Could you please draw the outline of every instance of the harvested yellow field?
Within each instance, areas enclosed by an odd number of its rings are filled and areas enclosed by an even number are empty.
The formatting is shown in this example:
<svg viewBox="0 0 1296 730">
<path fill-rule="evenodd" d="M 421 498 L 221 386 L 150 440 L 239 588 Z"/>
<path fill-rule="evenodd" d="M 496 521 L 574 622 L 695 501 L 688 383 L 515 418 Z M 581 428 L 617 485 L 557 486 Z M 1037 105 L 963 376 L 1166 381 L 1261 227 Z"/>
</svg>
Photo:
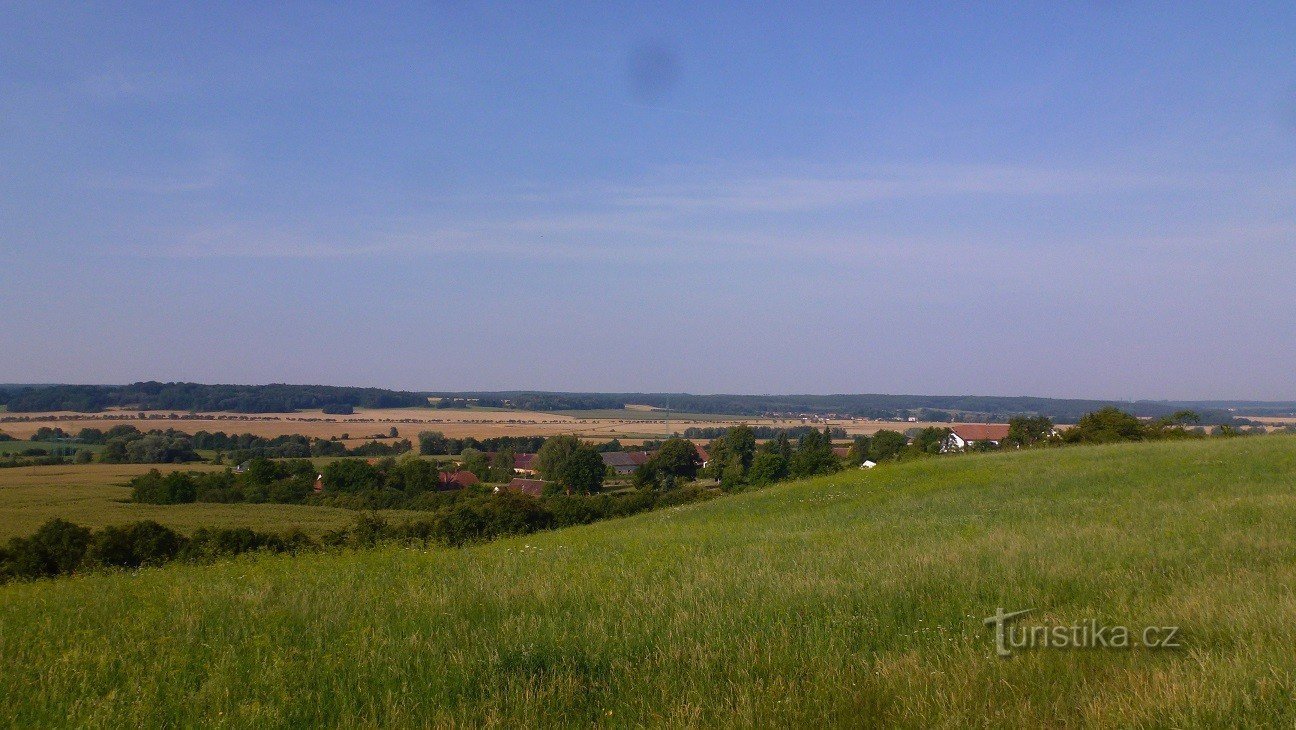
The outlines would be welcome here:
<svg viewBox="0 0 1296 730">
<path fill-rule="evenodd" d="M 570 434 L 597 440 L 616 438 L 633 443 L 646 439 L 664 438 L 692 427 L 722 427 L 742 424 L 788 428 L 803 425 L 843 427 L 849 435 L 870 434 L 882 429 L 903 430 L 915 427 L 950 425 L 941 423 L 835 419 L 828 421 L 713 416 L 672 418 L 664 411 L 661 418 L 646 418 L 642 409 L 629 409 L 632 415 L 622 418 L 608 416 L 609 410 L 589 415 L 502 410 L 468 410 L 421 408 L 395 408 L 387 409 L 357 409 L 353 415 L 327 415 L 315 410 L 283 414 L 196 413 L 158 411 L 112 410 L 94 414 L 64 412 L 5 414 L 0 419 L 0 431 L 24 440 L 41 427 L 58 427 L 73 433 L 87 427 L 105 429 L 127 423 L 143 430 L 172 428 L 189 433 L 202 430 L 252 434 L 269 437 L 291 434 L 328 438 L 345 436 L 354 441 L 377 435 L 385 436 L 394 426 L 402 437 L 414 439 L 419 431 L 439 431 L 450 437 L 543 436 Z"/>
</svg>

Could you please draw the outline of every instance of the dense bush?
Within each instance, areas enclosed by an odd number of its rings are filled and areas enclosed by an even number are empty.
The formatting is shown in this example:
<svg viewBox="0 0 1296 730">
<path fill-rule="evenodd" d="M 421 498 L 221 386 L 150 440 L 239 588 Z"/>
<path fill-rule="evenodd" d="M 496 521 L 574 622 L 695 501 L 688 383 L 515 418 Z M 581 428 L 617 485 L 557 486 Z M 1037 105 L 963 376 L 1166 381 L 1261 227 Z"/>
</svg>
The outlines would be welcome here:
<svg viewBox="0 0 1296 730">
<path fill-rule="evenodd" d="M 11 539 L 0 561 L 0 578 L 28 578 L 45 577 L 69 573 L 76 569 L 84 558 L 91 539 L 91 530 L 60 519 L 55 519 L 45 523 L 32 537 Z"/>
<path fill-rule="evenodd" d="M 106 527 L 96 532 L 56 518 L 48 522 L 29 538 L 13 538 L 0 552 L 0 581 L 51 577 L 102 568 L 135 568 L 161 565 L 174 560 L 201 561 L 255 551 L 286 552 L 315 548 L 319 545 L 298 529 L 282 535 L 256 532 L 246 528 L 224 529 L 198 529 L 190 539 L 169 528 L 152 521 Z"/>
<path fill-rule="evenodd" d="M 94 534 L 85 557 L 86 566 L 136 568 L 147 565 L 159 565 L 175 559 L 184 543 L 183 537 L 174 531 L 153 521 L 145 521 L 123 526 L 113 526 L 107 527 Z"/>
</svg>

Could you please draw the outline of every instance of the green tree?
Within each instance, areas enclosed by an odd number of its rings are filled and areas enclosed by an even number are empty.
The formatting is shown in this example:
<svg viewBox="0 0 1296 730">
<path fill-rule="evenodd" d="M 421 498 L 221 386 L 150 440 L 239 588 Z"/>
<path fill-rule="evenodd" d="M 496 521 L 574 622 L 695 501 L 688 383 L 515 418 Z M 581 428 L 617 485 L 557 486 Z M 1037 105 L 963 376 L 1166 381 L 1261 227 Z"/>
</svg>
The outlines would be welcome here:
<svg viewBox="0 0 1296 730">
<path fill-rule="evenodd" d="M 581 445 L 581 441 L 574 435 L 559 435 L 546 439 L 544 444 L 539 450 L 534 460 L 536 470 L 543 478 L 552 481 L 561 481 L 561 475 L 566 461 Z"/>
<path fill-rule="evenodd" d="M 1042 444 L 1050 439 L 1054 431 L 1055 425 L 1052 420 L 1045 416 L 1018 416 L 1009 420 L 1009 427 L 1008 434 L 1003 441 L 1005 446 L 1026 447 Z"/>
<path fill-rule="evenodd" d="M 667 475 L 679 480 L 690 480 L 695 479 L 702 464 L 696 448 L 691 441 L 680 438 L 671 438 L 664 442 L 661 447 L 651 460 L 660 474 Z"/>
<path fill-rule="evenodd" d="M 787 461 L 776 449 L 758 451 L 754 458 L 747 477 L 751 483 L 757 485 L 765 485 L 780 481 L 788 476 L 788 466 Z"/>
<path fill-rule="evenodd" d="M 591 494 L 600 490 L 606 473 L 606 467 L 599 452 L 592 446 L 581 444 L 564 459 L 560 468 L 558 481 L 569 493 L 580 494 Z"/>
<path fill-rule="evenodd" d="M 907 445 L 908 441 L 904 434 L 892 430 L 884 429 L 877 432 L 871 437 L 869 449 L 870 460 L 877 461 L 898 457 Z"/>
<path fill-rule="evenodd" d="M 812 428 L 800 438 L 796 449 L 789 461 L 789 474 L 794 477 L 804 477 L 835 472 L 841 469 L 841 462 L 833 455 L 830 434 L 826 428 L 824 433 Z"/>
<path fill-rule="evenodd" d="M 490 464 L 485 453 L 475 448 L 467 448 L 462 451 L 460 468 L 465 471 L 471 472 L 480 479 L 485 480 L 489 477 L 490 468 Z"/>
<path fill-rule="evenodd" d="M 722 437 L 714 439 L 708 444 L 707 449 L 709 456 L 709 461 L 705 471 L 707 477 L 719 481 L 727 463 L 729 454 L 726 438 Z"/>
<path fill-rule="evenodd" d="M 741 453 L 729 453 L 721 470 L 719 482 L 721 488 L 728 491 L 737 489 L 746 483 L 746 471 L 743 467 Z"/>
<path fill-rule="evenodd" d="M 754 434 L 751 428 L 744 423 L 729 429 L 724 438 L 726 446 L 726 452 L 729 457 L 736 456 L 740 464 L 741 470 L 744 476 L 751 465 L 756 449 L 756 442 Z"/>
<path fill-rule="evenodd" d="M 357 493 L 377 489 L 380 483 L 380 474 L 375 467 L 362 459 L 346 458 L 335 460 L 324 467 L 322 472 L 324 480 L 325 490 L 333 492 Z"/>
<path fill-rule="evenodd" d="M 510 481 L 514 475 L 514 471 L 515 455 L 513 449 L 502 449 L 496 453 L 492 460 L 489 472 L 489 481 L 502 483 Z"/>
<path fill-rule="evenodd" d="M 442 432 L 434 431 L 423 431 L 418 434 L 419 450 L 420 454 L 425 455 L 447 455 L 450 453 L 449 446 L 449 441 Z"/>
<path fill-rule="evenodd" d="M 940 453 L 942 447 L 946 439 L 952 431 L 948 428 L 944 427 L 928 427 L 921 429 L 914 439 L 914 445 L 918 451 L 923 453 L 934 454 Z"/>
<path fill-rule="evenodd" d="M 854 467 L 861 465 L 869 457 L 870 441 L 868 436 L 859 435 L 855 437 L 848 452 L 846 460 L 848 465 Z"/>
<path fill-rule="evenodd" d="M 1074 427 L 1068 430 L 1063 436 L 1063 440 L 1069 443 L 1109 443 L 1125 441 L 1141 441 L 1147 436 L 1148 431 L 1142 421 L 1132 415 L 1112 406 L 1108 406 L 1082 416 Z"/>
</svg>

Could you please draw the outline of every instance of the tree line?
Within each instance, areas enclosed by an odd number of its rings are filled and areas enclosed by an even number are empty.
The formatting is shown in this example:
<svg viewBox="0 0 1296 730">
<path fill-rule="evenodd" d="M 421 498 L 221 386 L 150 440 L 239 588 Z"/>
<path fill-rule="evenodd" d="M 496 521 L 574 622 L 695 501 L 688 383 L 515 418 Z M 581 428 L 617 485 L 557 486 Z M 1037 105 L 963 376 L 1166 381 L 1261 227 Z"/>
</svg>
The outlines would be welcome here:
<svg viewBox="0 0 1296 730">
<path fill-rule="evenodd" d="M 370 388 L 311 385 L 209 385 L 196 383 L 148 381 L 124 385 L 54 385 L 7 388 L 0 392 L 0 405 L 6 405 L 11 412 L 67 411 L 96 412 L 113 406 L 152 410 L 223 411 L 242 413 L 284 413 L 298 410 L 340 406 L 382 408 L 427 406 L 426 394 Z"/>
<path fill-rule="evenodd" d="M 372 440 L 349 448 L 341 440 L 293 435 L 266 437 L 249 434 L 200 431 L 192 435 L 174 429 L 142 431 L 133 425 L 121 424 L 108 429 L 84 428 L 74 434 L 59 427 L 41 427 L 30 437 L 33 442 L 57 442 L 61 450 L 72 452 L 74 457 L 57 463 L 88 463 L 94 459 L 102 463 L 183 463 L 203 460 L 196 450 L 217 450 L 217 464 L 227 460 L 237 463 L 256 458 L 295 458 L 359 456 L 364 457 L 392 456 L 410 452 L 413 447 L 408 438 L 392 442 Z M 96 457 L 89 449 L 77 449 L 78 445 L 96 445 L 105 447 Z M 388 433 L 389 439 L 398 436 L 393 427 Z"/>
<path fill-rule="evenodd" d="M 780 427 L 763 425 L 753 426 L 742 425 L 742 427 L 748 428 L 757 439 L 776 439 L 782 434 L 786 434 L 789 439 L 799 439 L 807 433 L 818 428 L 808 425 L 789 427 Z M 684 438 L 693 439 L 715 439 L 724 437 L 732 427 L 689 427 L 684 430 L 683 434 Z M 829 427 L 829 433 L 832 439 L 845 439 L 849 436 L 843 427 Z"/>
</svg>

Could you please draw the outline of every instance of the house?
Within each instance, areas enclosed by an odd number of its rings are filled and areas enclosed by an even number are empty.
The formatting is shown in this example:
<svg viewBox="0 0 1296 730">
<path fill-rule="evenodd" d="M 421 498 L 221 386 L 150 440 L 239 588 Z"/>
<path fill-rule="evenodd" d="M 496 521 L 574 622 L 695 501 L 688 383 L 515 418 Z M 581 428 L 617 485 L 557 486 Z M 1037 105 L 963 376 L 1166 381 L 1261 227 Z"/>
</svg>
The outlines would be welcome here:
<svg viewBox="0 0 1296 730">
<path fill-rule="evenodd" d="M 324 489 L 323 477 L 322 474 L 318 474 L 316 479 L 314 483 L 313 490 L 316 493 L 322 493 Z"/>
<path fill-rule="evenodd" d="M 514 478 L 502 489 L 514 491 L 536 497 L 542 496 L 545 487 L 548 483 L 543 480 L 536 479 Z M 500 491 L 500 487 L 496 487 L 496 492 Z"/>
<path fill-rule="evenodd" d="M 237 465 L 233 470 L 235 474 L 241 474 L 247 472 L 249 468 L 249 462 L 244 462 Z"/>
<path fill-rule="evenodd" d="M 832 447 L 831 451 L 834 456 L 838 458 L 845 458 L 849 455 L 850 447 Z"/>
<path fill-rule="evenodd" d="M 537 472 L 534 463 L 536 456 L 534 453 L 519 453 L 514 455 L 514 471 L 525 476 L 535 475 Z"/>
<path fill-rule="evenodd" d="M 604 452 L 600 454 L 605 465 L 613 469 L 616 474 L 623 475 L 631 473 L 639 466 L 647 462 L 652 456 L 649 452 L 641 451 L 637 452 Z"/>
<path fill-rule="evenodd" d="M 701 463 L 701 467 L 705 469 L 709 465 L 710 459 L 710 455 L 705 447 L 695 443 L 694 446 Z"/>
<path fill-rule="evenodd" d="M 1009 427 L 1007 424 L 958 424 L 951 427 L 951 431 L 942 444 L 941 449 L 942 453 L 964 450 L 979 442 L 986 442 L 997 445 L 1008 436 Z"/>
<path fill-rule="evenodd" d="M 476 484 L 480 481 L 477 476 L 471 472 L 459 470 L 452 472 L 441 472 L 439 490 L 446 491 L 461 489 Z"/>
</svg>

